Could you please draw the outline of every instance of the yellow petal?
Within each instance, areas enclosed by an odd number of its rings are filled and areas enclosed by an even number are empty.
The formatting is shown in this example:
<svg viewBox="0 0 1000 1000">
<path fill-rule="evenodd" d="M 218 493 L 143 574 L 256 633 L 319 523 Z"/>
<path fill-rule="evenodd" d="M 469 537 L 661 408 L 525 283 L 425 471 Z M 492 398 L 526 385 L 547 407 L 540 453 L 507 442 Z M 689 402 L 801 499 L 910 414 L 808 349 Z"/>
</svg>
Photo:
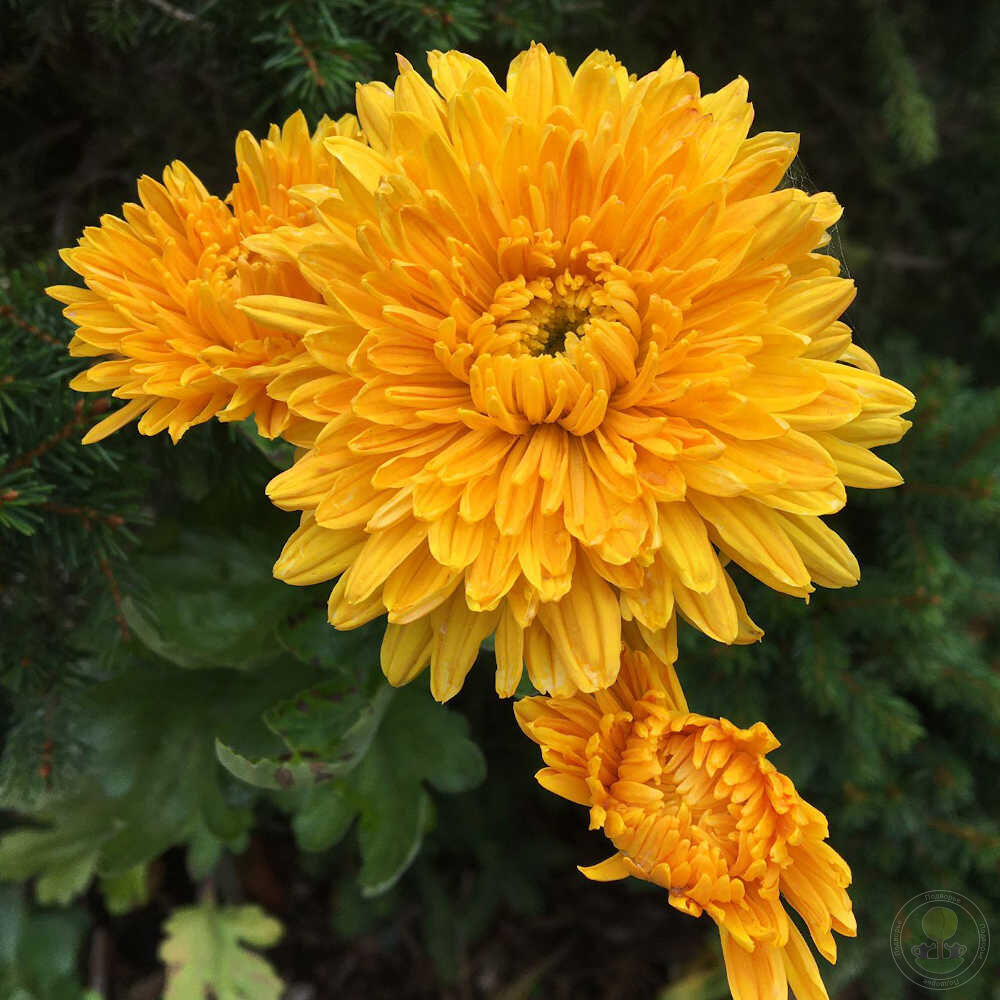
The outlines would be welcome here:
<svg viewBox="0 0 1000 1000">
<path fill-rule="evenodd" d="M 345 597 L 351 603 L 359 603 L 367 598 L 382 585 L 393 570 L 426 538 L 427 528 L 425 524 L 409 519 L 369 536 L 345 577 L 347 581 Z"/>
<path fill-rule="evenodd" d="M 381 648 L 380 659 L 382 670 L 391 685 L 400 686 L 410 682 L 429 664 L 432 644 L 432 630 L 429 616 L 406 625 L 387 624 Z"/>
<path fill-rule="evenodd" d="M 82 443 L 86 445 L 99 442 L 125 425 L 140 415 L 155 401 L 155 397 L 143 396 L 132 400 L 92 427 L 82 439 Z"/>
<path fill-rule="evenodd" d="M 620 110 L 624 91 L 627 87 L 627 72 L 622 82 L 621 66 L 608 52 L 595 51 L 589 55 L 574 74 L 571 93 L 570 106 L 581 126 L 593 135 L 604 113 L 617 114 Z"/>
<path fill-rule="evenodd" d="M 495 651 L 497 666 L 495 681 L 496 691 L 499 697 L 511 697 L 515 692 L 522 676 L 524 655 L 524 629 L 518 621 L 508 601 L 503 601 L 501 615 L 495 636 Z"/>
<path fill-rule="evenodd" d="M 873 489 L 890 488 L 903 483 L 902 476 L 889 464 L 861 446 L 843 441 L 836 434 L 818 433 L 815 438 L 827 450 L 836 464 L 839 477 L 845 486 Z"/>
<path fill-rule="evenodd" d="M 818 517 L 781 515 L 785 532 L 796 548 L 813 580 L 824 587 L 837 588 L 856 585 L 860 577 L 858 562 L 844 541 Z"/>
<path fill-rule="evenodd" d="M 527 120 L 538 123 L 543 123 L 554 106 L 568 104 L 573 81 L 565 59 L 549 53 L 543 45 L 533 44 L 528 50 L 519 54 L 510 65 L 507 80 L 507 90 L 516 111 Z"/>
<path fill-rule="evenodd" d="M 462 574 L 437 563 L 430 555 L 426 545 L 418 545 L 405 560 L 393 569 L 385 581 L 382 596 L 390 622 L 401 624 L 412 622 L 424 616 L 444 601 L 461 581 Z"/>
<path fill-rule="evenodd" d="M 454 50 L 446 52 L 434 50 L 426 54 L 434 84 L 438 91 L 447 101 L 466 86 L 471 76 L 478 84 L 491 81 L 495 89 L 500 90 L 487 66 L 476 58 Z"/>
<path fill-rule="evenodd" d="M 389 147 L 390 129 L 390 117 L 394 104 L 393 90 L 380 81 L 364 84 L 358 84 L 356 90 L 356 103 L 360 122 L 371 147 L 380 153 L 386 153 Z"/>
<path fill-rule="evenodd" d="M 328 602 L 328 622 L 337 629 L 350 630 L 363 625 L 384 613 L 385 609 L 378 589 L 362 602 L 354 603 L 346 600 L 345 595 L 348 579 L 346 573 L 339 578 L 331 593 Z"/>
<path fill-rule="evenodd" d="M 370 193 L 375 193 L 382 178 L 393 172 L 394 168 L 392 161 L 379 152 L 352 139 L 340 135 L 325 139 L 324 143 L 326 150 Z"/>
<path fill-rule="evenodd" d="M 366 537 L 364 532 L 356 529 L 332 530 L 316 524 L 312 514 L 308 513 L 303 516 L 300 527 L 290 536 L 273 568 L 274 577 L 294 586 L 306 586 L 332 579 L 340 574 L 353 562 L 364 544 Z"/>
<path fill-rule="evenodd" d="M 661 556 L 688 589 L 703 593 L 710 589 L 717 578 L 717 557 L 708 538 L 704 522 L 691 504 L 682 502 L 661 504 L 658 508 L 658 526 L 662 537 Z"/>
<path fill-rule="evenodd" d="M 719 927 L 727 976 L 733 1000 L 788 1000 L 788 985 L 780 948 L 758 941 L 752 951 L 744 950 L 724 928 Z"/>
<path fill-rule="evenodd" d="M 785 534 L 781 515 L 749 499 L 735 498 L 723 500 L 690 491 L 689 498 L 695 508 L 711 525 L 721 547 L 736 560 L 762 566 L 788 587 L 801 588 L 809 586 L 809 575 L 796 549 Z"/>
<path fill-rule="evenodd" d="M 676 580 L 674 594 L 678 610 L 684 618 L 707 635 L 717 641 L 729 644 L 735 642 L 740 632 L 740 618 L 727 583 L 727 575 L 719 566 L 717 579 L 712 589 L 702 594 L 688 589 Z"/>
<path fill-rule="evenodd" d="M 619 670 L 621 641 L 621 619 L 615 592 L 594 571 L 587 560 L 578 560 L 576 566 L 572 588 L 560 602 L 543 603 L 539 609 L 539 620 L 551 638 L 556 655 L 581 691 L 592 691 L 605 687 L 613 681 Z"/>
<path fill-rule="evenodd" d="M 600 882 L 614 881 L 626 878 L 631 874 L 631 869 L 627 866 L 625 857 L 620 851 L 604 861 L 592 866 L 578 866 L 578 870 L 589 879 Z"/>
<path fill-rule="evenodd" d="M 816 961 L 800 932 L 793 922 L 789 921 L 789 938 L 781 953 L 789 987 L 797 1000 L 829 1000 L 828 994 L 822 981 Z"/>
<path fill-rule="evenodd" d="M 433 635 L 431 654 L 431 693 L 436 700 L 444 702 L 458 693 L 478 654 L 482 640 L 494 630 L 499 617 L 499 611 L 480 613 L 471 611 L 467 606 L 463 590 L 459 587 L 450 598 L 432 612 L 430 616 Z"/>
<path fill-rule="evenodd" d="M 564 772 L 554 768 L 545 768 L 536 773 L 535 778 L 544 789 L 580 805 L 588 806 L 592 805 L 592 798 L 586 782 L 582 777 Z"/>
</svg>

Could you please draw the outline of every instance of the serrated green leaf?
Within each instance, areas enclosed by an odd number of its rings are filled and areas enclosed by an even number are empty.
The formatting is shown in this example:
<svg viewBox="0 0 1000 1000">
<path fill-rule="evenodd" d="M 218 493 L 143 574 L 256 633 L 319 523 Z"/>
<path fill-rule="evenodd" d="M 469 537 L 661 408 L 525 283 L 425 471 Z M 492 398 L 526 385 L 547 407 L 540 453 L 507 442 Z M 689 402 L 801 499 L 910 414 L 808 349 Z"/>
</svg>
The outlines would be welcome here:
<svg viewBox="0 0 1000 1000">
<path fill-rule="evenodd" d="M 355 767 L 367 751 L 393 694 L 393 689 L 381 683 L 373 695 L 366 695 L 363 684 L 344 674 L 337 678 L 320 683 L 274 705 L 263 714 L 264 723 L 286 744 L 289 752 L 278 757 L 251 759 L 221 741 L 216 740 L 216 754 L 220 763 L 236 777 L 258 788 L 286 791 L 295 788 L 307 788 L 344 775 Z"/>
<path fill-rule="evenodd" d="M 254 787 L 267 790 L 282 791 L 303 787 L 329 780 L 335 775 L 321 761 L 283 760 L 268 757 L 252 760 L 242 755 L 217 738 L 215 745 L 216 758 L 233 776 Z"/>
<path fill-rule="evenodd" d="M 264 715 L 264 721 L 287 745 L 294 755 L 321 761 L 335 769 L 334 774 L 345 773 L 354 767 L 367 751 L 395 691 L 383 682 L 370 697 L 357 685 L 339 680 L 332 680 L 317 685 L 273 706 Z"/>
<path fill-rule="evenodd" d="M 465 791 L 485 778 L 485 761 L 477 746 L 468 738 L 468 727 L 464 717 L 435 703 L 428 694 L 411 685 L 398 691 L 388 707 L 371 745 L 358 766 L 345 778 L 314 789 L 304 801 L 293 824 L 301 847 L 308 850 L 325 849 L 340 839 L 357 816 L 362 865 L 359 879 L 364 895 L 375 895 L 390 889 L 414 859 L 433 816 L 432 801 L 424 788 L 425 783 L 450 793 Z"/>
<path fill-rule="evenodd" d="M 398 796 L 382 793 L 370 796 L 362 809 L 358 832 L 362 856 L 362 865 L 358 878 L 364 897 L 379 896 L 394 885 L 417 856 L 424 836 L 433 824 L 433 804 L 425 789 L 419 788 L 415 796 L 401 789 Z"/>
<path fill-rule="evenodd" d="M 355 818 L 358 810 L 349 789 L 342 783 L 337 783 L 333 786 L 321 786 L 308 791 L 301 807 L 293 819 L 293 827 L 299 846 L 306 851 L 319 852 L 336 845 L 344 837 Z"/>
<path fill-rule="evenodd" d="M 263 709 L 316 679 L 316 672 L 292 661 L 247 676 L 228 671 L 188 671 L 153 662 L 137 661 L 121 676 L 94 686 L 88 691 L 86 717 L 75 734 L 86 750 L 93 777 L 73 798 L 54 801 L 28 818 L 41 826 L 23 828 L 0 838 L 0 878 L 23 880 L 35 875 L 39 900 L 64 903 L 83 890 L 95 873 L 113 880 L 144 864 L 173 845 L 194 841 L 198 850 L 194 859 L 209 865 L 223 845 L 236 852 L 243 849 L 252 819 L 252 794 L 246 786 L 232 781 L 215 760 L 214 734 L 230 740 L 234 734 L 257 752 L 280 750 L 280 740 L 259 721 Z"/>
<path fill-rule="evenodd" d="M 44 825 L 22 828 L 6 834 L 0 840 L 0 879 L 17 882 L 37 876 L 36 894 L 40 902 L 66 905 L 88 885 L 96 870 L 103 846 L 121 827 L 110 801 L 94 788 L 75 799 L 46 810 L 34 817 Z"/>
<path fill-rule="evenodd" d="M 260 557 L 271 545 L 267 536 L 245 531 L 221 537 L 182 529 L 177 531 L 164 551 L 145 552 L 135 560 L 133 569 L 148 582 L 141 600 L 131 596 L 122 601 L 122 612 L 138 639 L 154 653 L 183 668 L 202 669 L 217 667 L 245 670 L 256 669 L 281 652 L 276 629 L 301 600 L 300 595 L 272 578 L 269 561 Z"/>
<path fill-rule="evenodd" d="M 197 906 L 180 909 L 171 914 L 164 926 L 166 937 L 159 950 L 160 956 L 167 966 L 167 980 L 164 1000 L 193 1000 L 211 995 L 218 1000 L 277 1000 L 283 989 L 283 983 L 266 959 L 246 949 L 244 945 L 267 948 L 275 944 L 282 935 L 282 925 L 256 905 L 220 908 L 207 903 Z"/>
<path fill-rule="evenodd" d="M 40 911 L 26 904 L 20 888 L 0 886 L 0 996 L 13 1000 L 19 996 L 23 1000 L 87 1000 L 77 976 L 77 956 L 88 923 L 82 912 L 73 910 Z"/>
<path fill-rule="evenodd" d="M 108 911 L 115 915 L 124 914 L 145 904 L 149 897 L 148 872 L 146 865 L 138 865 L 120 874 L 111 876 L 103 876 L 100 880 L 101 891 Z"/>
<path fill-rule="evenodd" d="M 194 881 L 199 881 L 207 877 L 222 855 L 223 845 L 204 825 L 198 825 L 192 832 L 188 840 L 188 845 L 186 861 L 189 874 Z"/>
<path fill-rule="evenodd" d="M 286 616 L 278 625 L 276 635 L 282 646 L 303 662 L 317 668 L 352 671 L 359 664 L 371 663 L 377 660 L 384 627 L 379 621 L 347 632 L 335 629 L 327 622 L 326 609 L 328 594 L 323 592 L 313 606 L 307 606 L 294 615 Z"/>
</svg>

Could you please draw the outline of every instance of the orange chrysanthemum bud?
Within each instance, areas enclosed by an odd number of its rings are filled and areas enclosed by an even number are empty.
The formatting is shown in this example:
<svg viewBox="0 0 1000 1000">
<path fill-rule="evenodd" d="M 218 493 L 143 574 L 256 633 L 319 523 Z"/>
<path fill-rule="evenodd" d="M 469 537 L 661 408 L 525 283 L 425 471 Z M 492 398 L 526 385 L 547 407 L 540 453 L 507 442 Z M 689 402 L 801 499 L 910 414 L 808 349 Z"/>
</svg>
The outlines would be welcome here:
<svg viewBox="0 0 1000 1000">
<path fill-rule="evenodd" d="M 515 712 L 522 731 L 541 746 L 546 767 L 536 775 L 543 788 L 590 808 L 591 829 L 602 829 L 618 850 L 610 859 L 580 871 L 599 882 L 634 876 L 667 888 L 669 904 L 693 917 L 706 913 L 718 924 L 734 1000 L 769 1000 L 786 996 L 789 986 L 800 1000 L 827 997 L 815 961 L 785 909 L 781 897 L 800 913 L 819 952 L 832 963 L 837 957 L 832 931 L 854 936 L 856 925 L 846 888 L 852 879 L 847 864 L 826 842 L 828 828 L 825 816 L 802 799 L 789 778 L 778 772 L 765 756 L 780 744 L 762 722 L 744 730 L 725 720 L 690 713 L 672 668 L 643 653 L 625 651 L 617 683 L 605 691 L 568 698 L 532 697 L 516 703 Z"/>
<path fill-rule="evenodd" d="M 536 44 L 515 59 L 502 85 L 480 61 L 458 52 L 429 54 L 433 87 L 403 59 L 394 88 L 377 82 L 358 87 L 357 109 L 369 145 L 334 136 L 326 144 L 339 166 L 332 190 L 309 192 L 317 208 L 310 224 L 252 238 L 251 246 L 269 261 L 294 260 L 323 303 L 274 294 L 245 297 L 239 307 L 261 326 L 302 337 L 320 372 L 290 376 L 288 403 L 302 418 L 327 424 L 310 451 L 269 485 L 273 502 L 304 515 L 274 571 L 292 585 L 339 579 L 330 596 L 329 620 L 340 629 L 388 615 L 382 665 L 391 683 L 405 683 L 430 664 L 433 695 L 444 700 L 458 692 L 485 636 L 495 633 L 498 694 L 513 694 L 525 663 L 536 689 L 559 695 L 602 689 L 616 679 L 623 621 L 632 621 L 659 656 L 669 659 L 676 612 L 719 642 L 753 642 L 760 636 L 723 564 L 731 560 L 779 591 L 805 597 L 815 586 L 853 586 L 860 570 L 848 548 L 822 519 L 845 503 L 845 486 L 886 487 L 900 482 L 898 474 L 869 450 L 902 436 L 913 395 L 881 375 L 839 318 L 855 291 L 825 248 L 841 209 L 832 195 L 777 187 L 797 151 L 798 136 L 778 132 L 747 138 L 753 114 L 743 79 L 707 95 L 677 57 L 638 80 L 607 53 L 595 52 L 572 74 L 565 61 Z"/>
<path fill-rule="evenodd" d="M 306 225 L 313 208 L 290 193 L 296 185 L 332 184 L 336 165 L 323 144 L 329 136 L 358 137 L 357 121 L 350 117 L 334 122 L 324 119 L 311 137 L 300 112 L 260 143 L 244 132 L 236 142 L 238 180 L 227 203 L 212 195 L 183 163 L 176 161 L 164 171 L 162 184 L 146 176 L 138 184 L 140 203 L 124 205 L 124 220 L 110 215 L 84 233 L 77 247 L 63 251 L 63 260 L 85 280 L 87 287 L 53 286 L 48 293 L 67 305 L 65 315 L 79 326 L 69 348 L 74 357 L 112 356 L 77 376 L 71 385 L 81 391 L 109 391 L 128 402 L 91 429 L 84 442 L 98 441 L 137 417 L 141 433 L 154 434 L 166 428 L 175 442 L 191 426 L 216 416 L 227 422 L 254 415 L 260 433 L 269 438 L 281 434 L 296 443 L 310 444 L 318 427 L 304 417 L 292 414 L 281 390 L 269 391 L 279 375 L 311 368 L 300 336 L 261 328 L 235 307 L 236 299 L 249 294 L 282 294 L 307 303 L 320 298 L 291 263 L 265 260 L 246 245 L 246 238 L 283 227 Z"/>
</svg>

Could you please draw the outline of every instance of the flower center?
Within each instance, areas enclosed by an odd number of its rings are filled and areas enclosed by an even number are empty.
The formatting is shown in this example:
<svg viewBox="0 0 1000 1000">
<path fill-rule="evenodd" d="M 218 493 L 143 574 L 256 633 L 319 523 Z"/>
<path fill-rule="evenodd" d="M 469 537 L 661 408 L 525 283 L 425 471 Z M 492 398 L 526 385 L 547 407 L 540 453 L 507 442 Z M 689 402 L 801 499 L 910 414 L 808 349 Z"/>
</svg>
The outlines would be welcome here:
<svg viewBox="0 0 1000 1000">
<path fill-rule="evenodd" d="M 579 335 L 581 326 L 590 318 L 589 313 L 575 304 L 564 300 L 558 304 L 542 303 L 534 322 L 534 331 L 526 330 L 522 342 L 532 356 L 546 355 L 555 356 L 564 352 L 568 335 Z"/>
<path fill-rule="evenodd" d="M 496 333 L 506 349 L 502 352 L 517 356 L 554 357 L 564 354 L 569 346 L 585 333 L 585 326 L 594 316 L 594 286 L 582 276 L 567 273 L 554 278 L 542 277 L 511 289 L 509 297 L 500 304 Z"/>
</svg>

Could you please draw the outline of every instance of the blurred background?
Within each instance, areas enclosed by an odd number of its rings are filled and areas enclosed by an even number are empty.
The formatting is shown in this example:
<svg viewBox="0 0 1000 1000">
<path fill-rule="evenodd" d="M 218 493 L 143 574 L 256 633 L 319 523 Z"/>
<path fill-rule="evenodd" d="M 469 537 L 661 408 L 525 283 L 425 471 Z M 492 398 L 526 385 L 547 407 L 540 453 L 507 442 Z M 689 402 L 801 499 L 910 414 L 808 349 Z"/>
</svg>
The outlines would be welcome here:
<svg viewBox="0 0 1000 1000">
<path fill-rule="evenodd" d="M 834 192 L 847 209 L 834 246 L 861 291 L 848 316 L 859 343 L 919 398 L 911 433 L 883 455 L 903 472 L 907 485 L 881 494 L 854 492 L 833 523 L 861 560 L 862 584 L 850 591 L 817 591 L 808 606 L 742 578 L 740 588 L 768 637 L 756 647 L 721 648 L 683 628 L 678 670 L 693 709 L 747 724 L 763 718 L 784 744 L 771 758 L 830 819 L 832 843 L 853 867 L 860 932 L 825 975 L 832 997 L 881 1000 L 924 995 L 897 970 L 888 944 L 895 913 L 914 895 L 940 888 L 966 895 L 1000 933 L 1000 841 L 997 770 L 1000 759 L 1000 392 L 996 387 L 1000 333 L 1000 5 L 843 0 L 838 4 L 583 0 L 241 0 L 1 0 L 0 103 L 7 126 L 0 152 L 0 935 L 0 996 L 29 1000 L 154 1000 L 164 994 L 165 965 L 196 961 L 205 936 L 226 942 L 233 978 L 211 983 L 217 1000 L 332 997 L 716 999 L 727 995 L 714 924 L 682 917 L 645 883 L 590 884 L 574 868 L 605 856 L 603 836 L 587 833 L 584 810 L 546 794 L 531 779 L 540 762 L 481 664 L 448 709 L 413 703 L 446 752 L 421 760 L 380 730 L 374 760 L 333 796 L 236 780 L 289 729 L 289 697 L 308 688 L 313 727 L 329 726 L 331 695 L 369 696 L 376 689 L 378 628 L 339 637 L 322 624 L 325 589 L 293 590 L 270 579 L 270 566 L 296 519 L 269 506 L 262 486 L 289 457 L 242 426 L 198 426 L 177 446 L 127 430 L 86 451 L 77 443 L 104 404 L 69 392 L 68 326 L 41 289 L 72 279 L 55 252 L 135 196 L 135 179 L 180 157 L 220 196 L 233 184 L 233 141 L 241 128 L 260 136 L 301 106 L 310 118 L 351 111 L 354 80 L 392 79 L 395 50 L 422 68 L 427 48 L 464 48 L 502 75 L 510 58 L 534 38 L 578 63 L 592 48 L 608 48 L 640 75 L 677 50 L 709 91 L 745 75 L 757 113 L 755 128 L 801 132 L 795 185 Z M 953 997 L 999 997 L 997 947 L 989 965 Z M 204 997 L 207 974 L 170 994 L 169 1000 Z M 238 938 L 264 949 L 269 970 L 237 945 Z M 228 772 L 217 761 L 216 738 L 230 751 Z"/>
</svg>

